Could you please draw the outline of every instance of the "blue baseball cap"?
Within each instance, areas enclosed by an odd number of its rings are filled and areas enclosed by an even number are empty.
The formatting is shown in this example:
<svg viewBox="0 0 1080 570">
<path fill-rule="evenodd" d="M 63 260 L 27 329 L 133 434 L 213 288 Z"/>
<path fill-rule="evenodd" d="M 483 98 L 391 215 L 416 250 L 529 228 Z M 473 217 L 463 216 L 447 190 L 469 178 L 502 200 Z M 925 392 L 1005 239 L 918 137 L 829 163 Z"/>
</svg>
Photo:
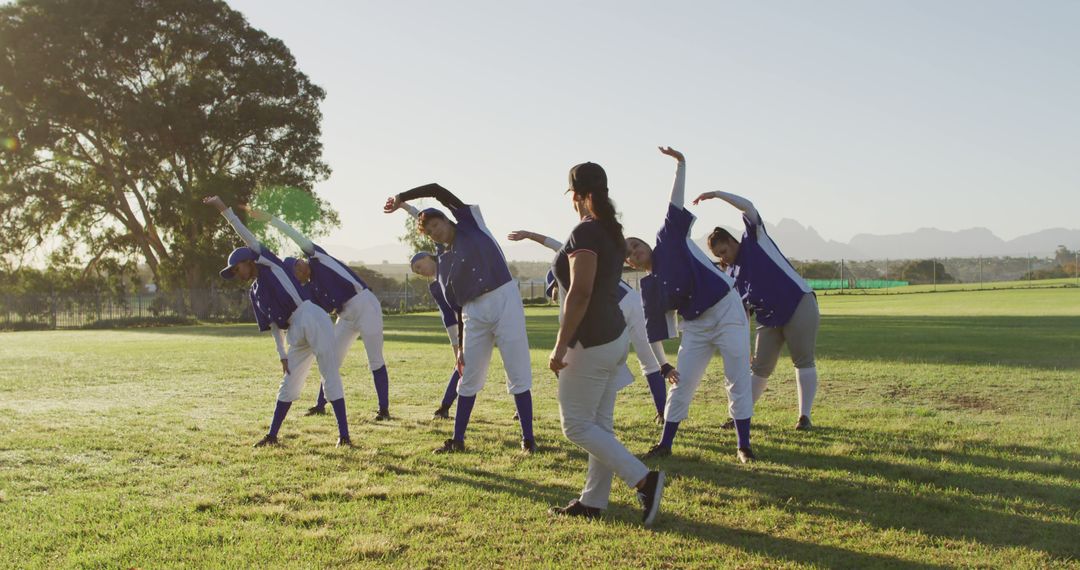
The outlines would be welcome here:
<svg viewBox="0 0 1080 570">
<path fill-rule="evenodd" d="M 438 208 L 430 207 L 420 211 L 419 214 L 421 216 L 431 216 L 440 217 L 446 219 L 446 215 L 440 210 Z"/>
<path fill-rule="evenodd" d="M 413 255 L 410 260 L 410 266 L 416 262 L 424 258 L 429 257 L 435 257 L 431 253 L 424 251 L 420 251 Z"/>
<path fill-rule="evenodd" d="M 290 277 L 294 277 L 295 273 L 294 269 L 298 260 L 296 257 L 287 257 L 282 260 L 282 264 L 287 273 Z"/>
<path fill-rule="evenodd" d="M 256 259 L 260 256 L 256 251 L 249 247 L 239 247 L 232 251 L 228 258 L 228 265 L 220 271 L 221 278 L 230 279 L 234 278 L 233 268 L 241 262 Z"/>
</svg>

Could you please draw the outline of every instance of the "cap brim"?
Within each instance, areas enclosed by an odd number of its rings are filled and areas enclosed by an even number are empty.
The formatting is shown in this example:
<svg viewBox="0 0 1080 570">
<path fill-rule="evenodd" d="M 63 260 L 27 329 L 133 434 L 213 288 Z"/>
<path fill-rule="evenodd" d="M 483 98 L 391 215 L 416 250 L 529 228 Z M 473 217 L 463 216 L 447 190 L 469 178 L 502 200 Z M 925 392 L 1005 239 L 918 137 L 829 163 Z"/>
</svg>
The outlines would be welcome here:
<svg viewBox="0 0 1080 570">
<path fill-rule="evenodd" d="M 235 278 L 234 270 L 235 266 L 228 266 L 223 268 L 219 273 L 222 278 L 227 280 Z"/>
</svg>

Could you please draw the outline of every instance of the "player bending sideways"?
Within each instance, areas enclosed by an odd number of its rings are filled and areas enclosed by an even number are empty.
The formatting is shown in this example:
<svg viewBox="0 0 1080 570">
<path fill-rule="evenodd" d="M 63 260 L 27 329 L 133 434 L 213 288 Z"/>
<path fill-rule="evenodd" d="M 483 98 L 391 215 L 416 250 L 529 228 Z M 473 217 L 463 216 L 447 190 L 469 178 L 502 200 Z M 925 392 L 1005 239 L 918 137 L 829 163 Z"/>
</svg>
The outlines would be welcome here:
<svg viewBox="0 0 1080 570">
<path fill-rule="evenodd" d="M 730 193 L 716 191 L 701 194 L 693 203 L 715 198 L 723 200 L 741 211 L 745 228 L 741 240 L 737 240 L 725 229 L 716 227 L 709 237 L 709 247 L 734 278 L 735 288 L 754 312 L 757 321 L 755 354 L 751 365 L 753 399 L 756 403 L 765 390 L 769 378 L 775 369 L 783 346 L 786 341 L 794 365 L 799 414 L 795 430 L 811 430 L 811 409 L 818 386 L 818 379 L 815 361 L 815 348 L 820 316 L 815 294 L 790 263 L 767 233 L 759 213 L 749 200 Z"/>
<path fill-rule="evenodd" d="M 523 305 L 517 285 L 511 275 L 501 249 L 487 228 L 478 206 L 467 205 L 449 191 L 437 184 L 427 184 L 388 198 L 383 211 L 390 213 L 400 208 L 403 203 L 420 198 L 434 198 L 448 208 L 456 222 L 451 222 L 442 211 L 433 208 L 422 211 L 418 219 L 420 230 L 444 248 L 438 257 L 437 270 L 438 281 L 450 306 L 461 307 L 462 342 L 457 354 L 461 377 L 457 388 L 458 398 L 453 437 L 445 442 L 435 453 L 449 453 L 465 451 L 465 434 L 477 394 L 483 388 L 494 347 L 498 345 L 507 375 L 507 390 L 514 396 L 522 431 L 521 450 L 528 455 L 536 451 L 533 431 L 532 376 Z"/>
<path fill-rule="evenodd" d="M 277 401 L 269 431 L 255 446 L 277 445 L 279 429 L 293 402 L 298 399 L 314 359 L 322 375 L 325 391 L 336 416 L 339 432 L 338 446 L 351 446 L 347 422 L 343 386 L 339 370 L 341 360 L 337 351 L 333 324 L 326 312 L 307 298 L 302 288 L 277 256 L 260 243 L 229 207 L 217 196 L 204 198 L 204 203 L 217 208 L 247 245 L 236 249 L 229 255 L 227 267 L 220 271 L 222 278 L 251 280 L 249 296 L 259 328 L 263 331 L 269 330 L 274 338 L 284 374 L 279 388 Z M 283 337 L 287 338 L 287 351 Z"/>
<path fill-rule="evenodd" d="M 668 457 L 680 423 L 687 417 L 690 404 L 714 353 L 719 351 L 722 356 L 730 416 L 735 419 L 737 435 L 737 457 L 743 463 L 754 459 L 750 444 L 750 426 L 753 409 L 749 363 L 748 319 L 739 295 L 734 291 L 732 278 L 717 268 L 691 239 L 690 234 L 695 216 L 684 208 L 685 182 L 685 161 L 682 154 L 668 147 L 660 151 L 678 160 L 675 179 L 663 226 L 657 234 L 655 248 L 636 238 L 627 238 L 627 263 L 648 273 L 641 281 L 641 292 L 649 340 L 653 343 L 677 336 L 676 313 L 684 320 L 677 364 L 680 380 L 670 392 L 665 413 L 665 422 L 660 441 L 647 453 L 645 457 Z"/>
</svg>

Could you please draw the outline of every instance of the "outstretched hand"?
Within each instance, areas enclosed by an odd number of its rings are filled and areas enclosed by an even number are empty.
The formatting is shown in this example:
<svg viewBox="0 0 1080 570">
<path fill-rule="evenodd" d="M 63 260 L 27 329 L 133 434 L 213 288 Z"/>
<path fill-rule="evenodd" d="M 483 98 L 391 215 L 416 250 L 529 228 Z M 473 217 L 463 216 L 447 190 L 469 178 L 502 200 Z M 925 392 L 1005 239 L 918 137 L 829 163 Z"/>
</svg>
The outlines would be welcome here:
<svg viewBox="0 0 1080 570">
<path fill-rule="evenodd" d="M 243 205 L 238 207 L 248 213 L 248 216 L 254 220 L 262 222 L 269 222 L 272 217 L 269 213 L 247 205 Z"/>
<path fill-rule="evenodd" d="M 692 201 L 692 205 L 697 205 L 701 202 L 710 199 L 717 198 L 712 192 L 705 192 L 700 195 Z"/>
<path fill-rule="evenodd" d="M 210 205 L 218 209 L 219 212 L 224 212 L 229 208 L 219 196 L 215 195 L 213 196 L 208 196 L 203 199 L 203 204 Z"/>
<path fill-rule="evenodd" d="M 669 146 L 670 147 L 658 147 L 661 153 L 670 156 L 674 158 L 680 162 L 685 162 L 685 157 L 681 152 L 676 150 Z"/>
<path fill-rule="evenodd" d="M 387 199 L 384 206 L 384 213 L 392 213 L 397 210 L 401 208 L 402 202 L 399 197 L 395 195 L 388 198 Z"/>
<path fill-rule="evenodd" d="M 510 241 L 519 241 L 532 238 L 532 232 L 524 230 L 517 230 L 510 233 L 507 237 Z"/>
</svg>

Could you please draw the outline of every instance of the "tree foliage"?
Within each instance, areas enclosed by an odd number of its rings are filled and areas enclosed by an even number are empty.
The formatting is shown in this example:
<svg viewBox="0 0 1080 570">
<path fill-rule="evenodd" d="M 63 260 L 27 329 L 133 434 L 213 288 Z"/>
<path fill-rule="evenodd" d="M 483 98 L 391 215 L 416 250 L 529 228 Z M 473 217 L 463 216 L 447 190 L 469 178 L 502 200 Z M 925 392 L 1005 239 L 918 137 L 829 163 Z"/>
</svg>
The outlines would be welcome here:
<svg viewBox="0 0 1080 570">
<path fill-rule="evenodd" d="M 17 258 L 44 244 L 55 247 L 54 258 L 80 261 L 89 268 L 105 259 L 140 259 L 148 265 L 158 283 L 167 287 L 204 288 L 235 241 L 216 213 L 199 204 L 203 195 L 219 194 L 231 204 L 257 202 L 262 191 L 271 202 L 278 188 L 304 195 L 310 206 L 298 217 L 278 211 L 309 233 L 337 223 L 336 214 L 312 193 L 313 184 L 329 175 L 319 140 L 323 91 L 298 70 L 294 58 L 282 42 L 250 26 L 243 16 L 218 0 L 26 0 L 0 7 L 0 188 L 0 256 Z"/>
</svg>

